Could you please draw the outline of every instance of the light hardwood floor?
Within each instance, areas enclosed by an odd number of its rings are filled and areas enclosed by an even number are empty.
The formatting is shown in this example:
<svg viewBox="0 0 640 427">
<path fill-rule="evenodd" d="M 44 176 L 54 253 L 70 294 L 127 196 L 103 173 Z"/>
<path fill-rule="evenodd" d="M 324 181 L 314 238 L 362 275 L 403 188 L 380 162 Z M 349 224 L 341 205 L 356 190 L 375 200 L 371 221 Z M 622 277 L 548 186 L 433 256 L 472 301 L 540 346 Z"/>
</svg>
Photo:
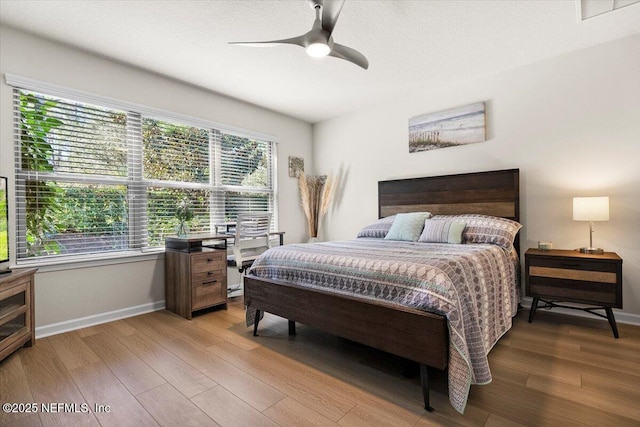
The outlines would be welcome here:
<svg viewBox="0 0 640 427">
<path fill-rule="evenodd" d="M 395 357 L 298 325 L 298 336 L 288 337 L 286 320 L 267 315 L 260 325 L 260 337 L 252 337 L 250 328 L 245 327 L 241 300 L 236 299 L 226 311 L 212 311 L 188 321 L 165 311 L 140 316 L 37 340 L 34 347 L 21 349 L 0 363 L 0 402 L 37 403 L 38 414 L 0 414 L 0 426 L 80 425 L 101 426 L 227 426 L 297 425 L 310 426 L 451 426 L 578 425 L 611 426 L 640 425 L 640 327 L 619 324 L 620 339 L 614 339 L 605 321 L 569 317 L 540 310 L 533 324 L 526 323 L 527 312 L 519 313 L 512 328 L 489 354 L 493 380 L 492 384 L 472 387 L 465 415 L 458 414 L 448 403 L 445 373 L 433 375 L 432 396 L 433 414 L 423 411 L 418 378 L 406 379 L 402 374 L 405 364 Z M 57 413 L 42 413 L 42 404 L 77 404 Z M 109 405 L 109 411 L 95 412 L 94 404 Z M 88 404 L 92 412 L 83 413 L 81 403 Z"/>
</svg>

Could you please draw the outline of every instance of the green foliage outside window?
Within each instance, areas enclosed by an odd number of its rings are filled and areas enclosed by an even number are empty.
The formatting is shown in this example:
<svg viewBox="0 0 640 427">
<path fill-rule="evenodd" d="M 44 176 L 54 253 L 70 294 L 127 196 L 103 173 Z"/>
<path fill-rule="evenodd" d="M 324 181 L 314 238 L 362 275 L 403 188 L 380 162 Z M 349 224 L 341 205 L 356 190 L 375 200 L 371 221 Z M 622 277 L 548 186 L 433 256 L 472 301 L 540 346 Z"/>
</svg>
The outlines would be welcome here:
<svg viewBox="0 0 640 427">
<path fill-rule="evenodd" d="M 143 159 L 144 178 L 158 180 L 204 183 L 209 183 L 209 130 L 187 126 L 176 125 L 154 119 L 144 118 L 142 127 L 143 139 Z"/>
<path fill-rule="evenodd" d="M 57 104 L 54 100 L 47 100 L 32 94 L 23 93 L 20 97 L 20 112 L 21 160 L 23 170 L 51 172 L 55 169 L 52 163 L 53 149 L 47 138 L 51 130 L 62 125 L 60 120 L 48 115 L 49 110 Z M 25 184 L 26 200 L 26 230 L 27 250 L 29 256 L 59 251 L 59 244 L 47 237 L 56 232 L 55 216 L 60 207 L 59 203 L 60 189 L 55 183 L 48 183 L 44 181 L 26 180 Z"/>
<path fill-rule="evenodd" d="M 194 215 L 185 219 L 191 233 L 210 232 L 213 221 L 232 221 L 240 211 L 269 211 L 271 199 L 270 192 L 269 163 L 271 156 L 269 143 L 205 128 L 176 124 L 143 116 L 134 112 L 126 113 L 22 91 L 20 95 L 20 131 L 21 159 L 16 179 L 25 187 L 23 215 L 26 242 L 19 243 L 18 256 L 60 255 L 130 249 L 132 242 L 143 247 L 163 247 L 165 236 L 174 235 L 180 219 L 175 214 L 180 201 L 187 200 Z M 142 145 L 137 146 L 135 136 L 141 131 Z M 37 180 L 32 179 L 33 172 L 41 172 L 43 177 Z M 134 121 L 128 125 L 130 114 Z"/>
<path fill-rule="evenodd" d="M 55 101 L 41 95 L 23 92 L 20 96 L 21 150 L 21 170 L 32 172 L 63 173 L 75 175 L 94 175 L 127 176 L 127 153 L 125 140 L 126 114 Z M 86 252 L 93 242 L 99 241 L 102 250 L 121 250 L 127 248 L 128 242 L 126 237 L 128 222 L 126 201 L 127 193 L 126 187 L 66 183 L 50 180 L 25 180 L 26 256 L 54 255 Z"/>
</svg>

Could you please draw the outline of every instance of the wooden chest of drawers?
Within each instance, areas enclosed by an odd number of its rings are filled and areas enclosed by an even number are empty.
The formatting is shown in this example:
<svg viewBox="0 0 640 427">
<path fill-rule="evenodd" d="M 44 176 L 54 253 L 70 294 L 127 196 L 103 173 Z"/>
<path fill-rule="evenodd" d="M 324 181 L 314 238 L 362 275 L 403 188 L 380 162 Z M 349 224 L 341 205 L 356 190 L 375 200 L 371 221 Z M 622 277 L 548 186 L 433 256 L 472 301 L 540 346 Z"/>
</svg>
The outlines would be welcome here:
<svg viewBox="0 0 640 427">
<path fill-rule="evenodd" d="M 592 254 L 585 254 L 570 250 L 559 250 L 543 251 L 535 249 L 529 249 L 525 254 L 525 273 L 526 295 L 534 297 L 529 322 L 533 320 L 539 299 L 545 301 L 550 307 L 559 306 L 552 301 L 564 301 L 599 306 L 595 308 L 578 308 L 599 315 L 592 311 L 597 308 L 604 309 L 616 338 L 617 334 L 612 308 L 622 308 L 622 259 L 616 254 L 612 252 L 606 252 L 600 255 Z"/>
<path fill-rule="evenodd" d="M 203 248 L 193 252 L 176 251 L 167 248 L 165 252 L 165 279 L 166 309 L 190 320 L 193 312 L 206 308 L 221 305 L 226 307 L 227 297 L 226 250 Z"/>
</svg>

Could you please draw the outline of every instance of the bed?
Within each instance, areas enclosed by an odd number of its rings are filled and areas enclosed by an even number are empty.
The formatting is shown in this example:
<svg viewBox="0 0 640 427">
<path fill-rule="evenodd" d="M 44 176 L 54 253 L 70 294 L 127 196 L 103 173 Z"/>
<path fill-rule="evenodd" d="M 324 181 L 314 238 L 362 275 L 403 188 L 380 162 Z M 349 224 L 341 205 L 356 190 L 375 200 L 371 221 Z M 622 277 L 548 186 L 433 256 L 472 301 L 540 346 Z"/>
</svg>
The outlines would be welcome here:
<svg viewBox="0 0 640 427">
<path fill-rule="evenodd" d="M 429 404 L 429 369 L 448 369 L 450 402 L 459 411 L 464 412 L 470 384 L 482 384 L 491 381 L 486 354 L 504 332 L 509 329 L 519 297 L 518 266 L 519 239 L 515 233 L 511 250 L 473 241 L 463 245 L 421 243 L 434 247 L 435 255 L 408 255 L 418 243 L 402 242 L 394 244 L 398 254 L 388 255 L 386 239 L 367 238 L 366 234 L 352 242 L 330 242 L 275 248 L 257 261 L 245 279 L 245 301 L 248 323 L 252 323 L 256 335 L 261 314 L 267 312 L 289 319 L 289 334 L 295 334 L 295 321 L 405 358 L 419 363 L 425 409 L 432 410 Z M 495 171 L 378 182 L 378 218 L 414 212 L 429 212 L 434 215 L 452 215 L 489 216 L 519 222 L 519 169 Z M 483 318 L 498 317 L 500 325 L 491 334 L 472 332 L 465 336 L 465 327 L 470 321 L 459 312 L 449 313 L 444 310 L 447 295 L 457 295 L 458 291 L 439 291 L 440 286 L 466 281 L 452 276 L 472 276 L 479 260 L 495 259 L 486 263 L 503 263 L 504 277 L 498 279 L 511 290 L 502 307 L 498 297 Z M 412 281 L 420 280 L 429 291 L 417 292 L 436 306 L 426 307 L 413 291 L 407 293 L 406 279 L 389 273 L 381 264 L 395 258 L 406 258 L 408 269 L 424 273 L 424 277 L 413 276 Z M 376 265 L 384 270 L 385 280 L 358 269 L 357 278 L 342 278 L 329 285 L 329 273 L 309 266 L 316 259 L 332 260 L 327 268 L 341 275 L 351 263 Z M 306 271 L 303 280 L 292 279 L 284 271 L 287 263 Z M 354 257 L 364 253 L 373 258 L 368 261 L 353 261 Z M 475 297 L 463 296 L 464 304 L 477 304 Z M 463 348 L 469 339 L 480 351 Z M 373 298 L 374 294 L 385 294 L 385 299 Z M 281 265 L 271 262 L 271 258 L 280 259 Z M 399 300 L 417 302 L 407 306 Z M 430 270 L 423 270 L 422 257 Z M 495 291 L 506 295 L 506 290 Z M 356 288 L 363 292 L 352 292 Z M 448 264 L 457 266 L 449 269 Z"/>
</svg>

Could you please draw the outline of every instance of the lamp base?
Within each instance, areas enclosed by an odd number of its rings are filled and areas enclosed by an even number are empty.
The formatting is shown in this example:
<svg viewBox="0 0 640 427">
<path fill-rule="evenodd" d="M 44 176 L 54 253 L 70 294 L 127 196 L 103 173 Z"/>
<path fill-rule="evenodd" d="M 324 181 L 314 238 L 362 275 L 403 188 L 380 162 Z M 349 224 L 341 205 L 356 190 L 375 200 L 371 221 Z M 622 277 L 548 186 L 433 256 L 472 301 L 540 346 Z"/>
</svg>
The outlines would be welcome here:
<svg viewBox="0 0 640 427">
<path fill-rule="evenodd" d="M 605 251 L 601 248 L 581 247 L 581 248 L 577 250 L 582 253 L 589 254 L 603 254 L 604 252 Z"/>
</svg>

